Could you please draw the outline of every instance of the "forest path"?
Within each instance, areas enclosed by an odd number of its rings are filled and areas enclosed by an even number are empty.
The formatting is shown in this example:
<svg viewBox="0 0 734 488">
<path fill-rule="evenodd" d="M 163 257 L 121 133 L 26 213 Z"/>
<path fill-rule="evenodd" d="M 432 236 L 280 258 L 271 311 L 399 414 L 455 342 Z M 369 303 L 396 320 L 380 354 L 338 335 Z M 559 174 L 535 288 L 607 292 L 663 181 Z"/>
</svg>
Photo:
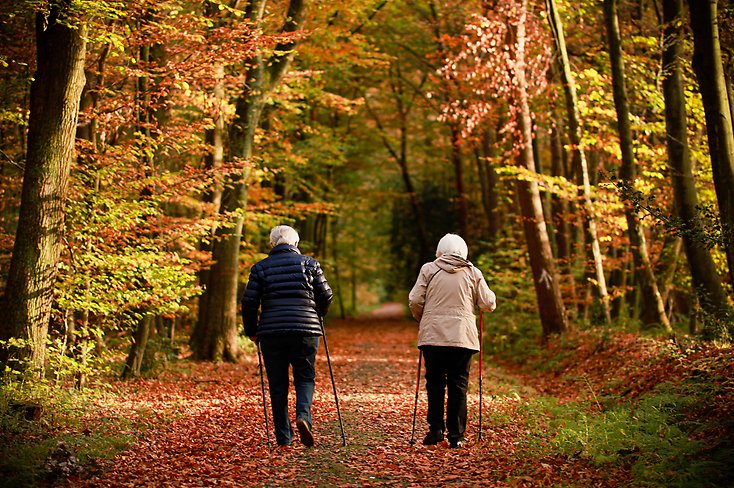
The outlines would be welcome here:
<svg viewBox="0 0 734 488">
<path fill-rule="evenodd" d="M 428 447 L 420 445 L 426 430 L 426 402 L 422 377 L 415 445 L 410 445 L 418 356 L 415 345 L 417 324 L 388 317 L 371 317 L 358 320 L 333 321 L 327 325 L 327 337 L 348 446 L 342 445 L 323 341 L 317 359 L 317 386 L 313 408 L 315 448 L 303 448 L 297 437 L 290 449 L 269 449 L 266 443 L 257 357 L 254 352 L 241 364 L 190 363 L 191 370 L 166 373 L 157 379 L 118 384 L 117 398 L 99 402 L 96 415 L 129 417 L 133 433 L 136 415 L 144 413 L 153 423 L 131 448 L 102 465 L 97 476 L 81 480 L 71 480 L 71 486 L 492 486 L 547 486 L 557 484 L 576 486 L 616 486 L 623 483 L 575 458 L 546 454 L 537 447 L 546 444 L 549 437 L 542 426 L 529 424 L 523 413 L 523 395 L 533 395 L 533 390 L 508 382 L 509 374 L 484 367 L 483 441 L 478 442 L 478 364 L 474 362 L 470 383 L 467 449 L 449 450 L 445 444 Z"/>
</svg>

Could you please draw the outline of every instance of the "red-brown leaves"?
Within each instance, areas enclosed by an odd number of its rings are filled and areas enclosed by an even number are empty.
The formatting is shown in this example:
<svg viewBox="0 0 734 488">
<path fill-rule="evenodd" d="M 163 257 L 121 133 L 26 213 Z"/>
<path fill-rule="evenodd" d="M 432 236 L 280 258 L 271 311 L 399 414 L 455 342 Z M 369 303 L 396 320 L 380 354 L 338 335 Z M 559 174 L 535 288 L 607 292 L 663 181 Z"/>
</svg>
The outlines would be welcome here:
<svg viewBox="0 0 734 488">
<path fill-rule="evenodd" d="M 139 439 L 131 448 L 103 465 L 103 472 L 91 478 L 71 480 L 71 486 L 344 486 L 534 486 L 573 482 L 582 485 L 615 486 L 625 482 L 576 458 L 542 456 L 528 445 L 546 442 L 547 433 L 526 424 L 519 395 L 493 396 L 501 390 L 494 380 L 485 378 L 483 442 L 477 442 L 477 367 L 473 367 L 469 401 L 469 420 L 466 433 L 467 447 L 462 450 L 449 450 L 446 444 L 428 447 L 419 444 L 425 432 L 426 401 L 422 378 L 415 446 L 409 445 L 414 400 L 417 360 L 415 323 L 375 319 L 331 323 L 326 328 L 348 446 L 342 447 L 323 345 L 318 357 L 317 386 L 313 408 L 315 448 L 304 448 L 296 439 L 290 449 L 269 449 L 266 442 L 256 355 L 239 364 L 190 363 L 191 373 L 171 372 L 155 380 L 142 380 L 114 385 L 117 391 L 90 408 L 89 424 L 99 424 L 105 417 L 118 416 L 131 420 L 130 433 Z M 146 417 L 144 426 L 136 423 Z"/>
</svg>

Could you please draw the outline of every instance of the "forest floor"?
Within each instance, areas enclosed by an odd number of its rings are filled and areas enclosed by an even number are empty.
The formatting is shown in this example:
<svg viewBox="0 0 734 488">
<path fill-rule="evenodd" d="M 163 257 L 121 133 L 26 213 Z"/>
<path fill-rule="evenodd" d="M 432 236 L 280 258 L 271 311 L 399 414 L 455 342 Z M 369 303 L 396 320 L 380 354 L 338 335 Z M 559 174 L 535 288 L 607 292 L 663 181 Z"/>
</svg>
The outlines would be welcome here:
<svg viewBox="0 0 734 488">
<path fill-rule="evenodd" d="M 116 392 L 89 410 L 91 415 L 84 424 L 90 429 L 104 428 L 105 421 L 122 417 L 129 419 L 131 429 L 141 428 L 133 419 L 140 417 L 153 424 L 140 433 L 138 441 L 129 449 L 98 465 L 93 473 L 67 480 L 71 486 L 176 486 L 543 486 L 572 484 L 578 486 L 624 486 L 630 478 L 626 470 L 593 467 L 589 462 L 574 456 L 549 455 L 535 446 L 548 442 L 548 434 L 528 424 L 522 412 L 527 399 L 538 394 L 534 387 L 523 385 L 500 368 L 484 367 L 483 439 L 478 442 L 478 363 L 473 364 L 470 390 L 466 449 L 449 449 L 446 444 L 428 447 L 420 445 L 425 431 L 426 402 L 422 379 L 415 446 L 410 444 L 418 354 L 415 345 L 416 323 L 383 317 L 358 320 L 334 321 L 326 330 L 348 446 L 343 447 L 323 343 L 317 359 L 317 386 L 313 408 L 315 448 L 304 448 L 296 438 L 291 448 L 269 448 L 267 444 L 256 353 L 240 364 L 193 363 L 188 371 L 169 371 L 157 378 L 115 384 Z"/>
</svg>

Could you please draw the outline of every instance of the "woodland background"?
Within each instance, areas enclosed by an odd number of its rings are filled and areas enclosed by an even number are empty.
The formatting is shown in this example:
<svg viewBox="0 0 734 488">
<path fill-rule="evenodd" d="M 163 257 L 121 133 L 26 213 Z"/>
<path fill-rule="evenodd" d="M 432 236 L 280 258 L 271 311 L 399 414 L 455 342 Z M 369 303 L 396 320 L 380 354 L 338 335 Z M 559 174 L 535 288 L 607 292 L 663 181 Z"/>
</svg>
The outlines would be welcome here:
<svg viewBox="0 0 734 488">
<path fill-rule="evenodd" d="M 529 341 L 542 345 L 583 332 L 631 332 L 694 348 L 713 348 L 726 357 L 734 327 L 732 304 L 734 277 L 734 142 L 731 95 L 734 2 L 729 1 L 629 0 L 538 1 L 532 0 L 315 0 L 187 1 L 21 0 L 0 6 L 0 283 L 4 285 L 0 329 L 4 408 L 10 416 L 16 403 L 33 411 L 51 391 L 104 384 L 111 377 L 153 377 L 177 358 L 237 362 L 252 353 L 252 346 L 241 337 L 237 303 L 251 265 L 266 256 L 268 229 L 286 222 L 301 232 L 301 250 L 318 258 L 335 293 L 331 317 L 359 317 L 387 302 L 403 302 L 421 264 L 432 259 L 438 238 L 456 231 L 469 242 L 471 260 L 481 268 L 499 299 L 494 327 L 484 338 L 499 355 Z"/>
</svg>

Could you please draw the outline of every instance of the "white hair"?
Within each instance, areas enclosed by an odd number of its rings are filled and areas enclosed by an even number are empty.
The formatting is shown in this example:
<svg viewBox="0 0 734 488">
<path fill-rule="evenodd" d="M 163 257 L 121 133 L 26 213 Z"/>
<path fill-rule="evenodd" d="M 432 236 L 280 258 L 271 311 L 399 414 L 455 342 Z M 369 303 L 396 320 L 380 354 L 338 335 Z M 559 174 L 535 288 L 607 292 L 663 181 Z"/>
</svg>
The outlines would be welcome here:
<svg viewBox="0 0 734 488">
<path fill-rule="evenodd" d="M 271 248 L 281 244 L 287 244 L 297 246 L 299 242 L 299 235 L 296 230 L 289 226 L 281 225 L 273 228 L 270 233 L 270 240 Z"/>
<path fill-rule="evenodd" d="M 466 243 L 463 238 L 458 235 L 449 233 L 440 239 L 436 251 L 436 258 L 440 257 L 445 254 L 451 254 L 459 256 L 467 260 L 468 252 L 468 248 Z"/>
</svg>

